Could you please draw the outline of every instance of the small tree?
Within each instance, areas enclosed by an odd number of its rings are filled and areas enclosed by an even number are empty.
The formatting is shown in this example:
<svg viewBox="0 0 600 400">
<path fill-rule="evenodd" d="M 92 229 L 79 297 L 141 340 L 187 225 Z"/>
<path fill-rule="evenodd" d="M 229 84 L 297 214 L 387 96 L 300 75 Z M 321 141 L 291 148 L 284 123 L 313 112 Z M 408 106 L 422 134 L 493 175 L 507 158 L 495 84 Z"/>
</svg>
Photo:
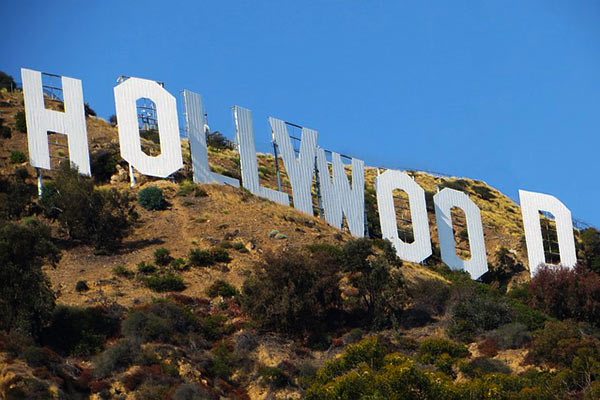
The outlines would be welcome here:
<svg viewBox="0 0 600 400">
<path fill-rule="evenodd" d="M 137 216 L 127 193 L 122 193 L 114 189 L 105 190 L 95 189 L 91 178 L 79 174 L 77 170 L 70 167 L 67 163 L 63 163 L 60 167 L 54 183 L 45 187 L 40 203 L 48 217 L 57 219 L 70 238 L 93 245 L 100 250 L 114 250 L 129 231 Z"/>
<path fill-rule="evenodd" d="M 118 125 L 116 114 L 115 116 L 114 114 L 109 117 L 109 123 L 114 127 Z"/>
<path fill-rule="evenodd" d="M 0 71 L 0 89 L 5 89 L 9 91 L 12 91 L 16 88 L 16 84 L 12 76 L 9 75 L 2 71 Z"/>
<path fill-rule="evenodd" d="M 36 220 L 28 220 L 20 224 L 14 223 L 4 223 L 0 227 L 0 330 L 8 332 L 15 330 L 23 334 L 36 336 L 50 319 L 55 303 L 55 295 L 51 288 L 50 282 L 42 270 L 41 266 L 48 263 L 54 265 L 59 259 L 59 251 L 52 242 L 49 228 Z"/>
<path fill-rule="evenodd" d="M 148 187 L 141 190 L 138 195 L 138 201 L 142 207 L 148 210 L 162 210 L 166 208 L 167 204 L 161 189 L 156 187 Z"/>
<path fill-rule="evenodd" d="M 19 132 L 23 133 L 27 133 L 27 130 L 26 119 L 24 111 L 20 111 L 15 114 L 16 127 Z"/>
<path fill-rule="evenodd" d="M 245 282 L 242 289 L 242 302 L 244 310 L 248 313 L 259 327 L 295 336 L 301 336 L 308 333 L 321 330 L 327 325 L 329 312 L 340 305 L 341 300 L 335 263 L 322 262 L 316 257 L 312 257 L 308 250 L 288 249 L 279 254 L 267 254 L 263 262 L 258 267 L 256 273 Z"/>
</svg>

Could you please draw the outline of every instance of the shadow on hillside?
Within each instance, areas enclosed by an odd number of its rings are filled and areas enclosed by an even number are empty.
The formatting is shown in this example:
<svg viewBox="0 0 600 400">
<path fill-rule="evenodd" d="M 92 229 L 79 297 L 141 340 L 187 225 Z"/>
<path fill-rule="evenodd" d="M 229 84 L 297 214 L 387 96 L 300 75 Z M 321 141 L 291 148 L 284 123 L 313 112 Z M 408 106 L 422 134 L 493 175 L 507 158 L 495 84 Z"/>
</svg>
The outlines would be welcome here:
<svg viewBox="0 0 600 400">
<path fill-rule="evenodd" d="M 136 250 L 142 249 L 149 246 L 156 245 L 164 244 L 165 242 L 164 240 L 157 238 L 151 239 L 145 239 L 130 241 L 124 241 L 117 252 L 119 254 L 127 253 L 131 251 Z"/>
</svg>

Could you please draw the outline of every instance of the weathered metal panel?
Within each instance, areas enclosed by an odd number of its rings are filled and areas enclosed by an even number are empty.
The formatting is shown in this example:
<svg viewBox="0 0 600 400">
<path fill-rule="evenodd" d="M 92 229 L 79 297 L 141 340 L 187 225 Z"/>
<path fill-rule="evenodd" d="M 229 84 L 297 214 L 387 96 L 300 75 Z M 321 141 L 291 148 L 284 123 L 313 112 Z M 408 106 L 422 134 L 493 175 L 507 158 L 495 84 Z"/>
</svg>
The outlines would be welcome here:
<svg viewBox="0 0 600 400">
<path fill-rule="evenodd" d="M 291 183 L 292 188 L 294 208 L 309 215 L 313 216 L 312 188 L 318 133 L 312 129 L 302 128 L 301 142 L 299 155 L 297 158 L 288 133 L 285 122 L 269 116 L 269 121 L 273 132 L 273 136 L 275 141 L 279 147 L 286 171 Z"/>
<path fill-rule="evenodd" d="M 488 268 L 483 229 L 480 211 L 473 201 L 464 193 L 459 191 L 448 188 L 445 188 L 434 196 L 434 201 L 437 227 L 442 259 L 444 263 L 454 270 L 465 270 L 471 274 L 472 279 L 477 279 L 487 272 Z M 469 260 L 464 260 L 457 256 L 455 245 L 455 234 L 453 228 L 451 212 L 453 207 L 458 207 L 465 213 L 471 257 Z"/>
<path fill-rule="evenodd" d="M 195 183 L 213 183 L 224 184 L 239 187 L 239 180 L 212 172 L 209 166 L 208 154 L 205 129 L 205 121 L 201 96 L 193 92 L 187 90 L 183 90 L 183 94 L 187 131 L 189 140 L 193 172 L 193 179 Z"/>
<path fill-rule="evenodd" d="M 35 167 L 46 169 L 51 169 L 47 133 L 50 131 L 67 135 L 69 155 L 70 162 L 76 166 L 81 174 L 91 175 L 82 86 L 81 80 L 65 77 L 61 78 L 65 112 L 45 109 L 44 101 L 41 72 L 23 68 L 21 69 L 26 118 L 30 164 Z"/>
<path fill-rule="evenodd" d="M 142 174 L 164 178 L 180 169 L 183 165 L 176 104 L 176 99 L 157 82 L 139 78 L 130 78 L 117 85 L 114 89 L 116 112 L 117 114 L 121 156 Z M 160 142 L 161 154 L 154 157 L 145 154 L 141 148 L 136 101 L 141 98 L 148 98 L 156 104 Z"/>
<path fill-rule="evenodd" d="M 256 195 L 270 200 L 283 205 L 289 206 L 289 196 L 285 193 L 267 188 L 260 185 L 258 173 L 258 165 L 256 157 L 252 115 L 250 110 L 235 105 L 234 110 L 234 116 L 236 128 L 236 141 L 240 156 L 240 160 L 242 180 L 243 187 Z"/>
<path fill-rule="evenodd" d="M 541 264 L 546 264 L 539 211 L 543 211 L 551 213 L 555 218 L 560 257 L 560 264 L 569 267 L 573 267 L 577 262 L 573 228 L 570 210 L 554 196 L 540 193 L 519 190 L 519 194 L 528 255 L 530 274 L 533 276 Z"/>
<path fill-rule="evenodd" d="M 319 179 L 326 221 L 332 226 L 338 228 L 342 228 L 344 214 L 350 231 L 355 237 L 364 237 L 364 161 L 352 158 L 352 188 L 350 187 L 343 163 L 339 154 L 332 152 L 332 170 L 333 180 L 330 176 L 330 173 L 327 162 L 325 152 L 322 148 L 317 148 L 317 166 L 319 174 Z"/>
<path fill-rule="evenodd" d="M 429 229 L 424 190 L 408 175 L 399 171 L 387 170 L 376 178 L 375 183 L 382 235 L 384 239 L 389 239 L 395 247 L 398 257 L 405 261 L 418 263 L 424 260 L 432 254 Z M 413 243 L 406 243 L 399 238 L 398 234 L 396 214 L 393 198 L 393 193 L 396 189 L 404 191 L 408 196 L 414 239 Z"/>
</svg>

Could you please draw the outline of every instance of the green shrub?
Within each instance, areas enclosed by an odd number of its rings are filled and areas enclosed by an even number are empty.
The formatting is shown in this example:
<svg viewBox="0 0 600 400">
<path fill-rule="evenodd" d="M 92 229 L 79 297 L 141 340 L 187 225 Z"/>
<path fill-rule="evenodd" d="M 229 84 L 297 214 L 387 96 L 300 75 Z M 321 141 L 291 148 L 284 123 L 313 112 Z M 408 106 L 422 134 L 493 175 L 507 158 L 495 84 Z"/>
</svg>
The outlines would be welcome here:
<svg viewBox="0 0 600 400">
<path fill-rule="evenodd" d="M 89 356 L 97 353 L 102 350 L 107 339 L 113 337 L 118 334 L 120 325 L 120 316 L 118 312 L 100 307 L 91 307 L 87 308 L 61 305 L 54 310 L 50 325 L 44 329 L 42 336 L 43 343 L 64 356 Z"/>
<path fill-rule="evenodd" d="M 189 264 L 193 266 L 203 267 L 204 266 L 209 266 L 215 263 L 210 252 L 205 250 L 195 249 L 191 249 L 188 257 L 189 259 Z"/>
<path fill-rule="evenodd" d="M 212 352 L 212 355 L 208 369 L 208 371 L 212 376 L 227 380 L 230 378 L 233 373 L 232 366 L 233 368 L 233 357 L 230 350 L 228 346 L 225 342 L 220 342 L 217 346 Z"/>
<path fill-rule="evenodd" d="M 186 289 L 186 285 L 181 277 L 170 272 L 162 274 L 154 274 L 141 278 L 142 282 L 150 289 L 156 292 L 182 291 Z"/>
<path fill-rule="evenodd" d="M 104 378 L 110 375 L 121 372 L 138 361 L 142 361 L 146 355 L 141 349 L 138 343 L 135 341 L 126 338 L 120 340 L 115 344 L 96 356 L 92 361 L 94 369 L 94 373 L 97 378 Z"/>
<path fill-rule="evenodd" d="M 42 266 L 48 264 L 55 265 L 61 256 L 58 249 L 53 243 L 50 232 L 50 228 L 35 220 L 31 219 L 19 224 L 13 223 L 0 223 L 0 286 L 0 331 L 10 332 L 14 331 L 24 335 L 37 336 L 51 318 L 55 303 L 55 295 L 48 278 L 42 270 Z"/>
<path fill-rule="evenodd" d="M 228 253 L 227 250 L 221 247 L 214 247 L 209 250 L 210 255 L 211 259 L 215 262 L 229 263 L 231 260 L 231 258 Z"/>
<path fill-rule="evenodd" d="M 181 271 L 185 269 L 186 269 L 187 266 L 185 261 L 183 258 L 179 258 L 174 260 L 170 262 L 170 268 L 176 271 Z"/>
<path fill-rule="evenodd" d="M 461 365 L 460 370 L 467 376 L 471 378 L 482 377 L 489 374 L 499 373 L 506 374 L 511 374 L 511 369 L 502 361 L 486 357 L 477 357 L 466 363 Z"/>
<path fill-rule="evenodd" d="M 434 364 L 438 358 L 444 354 L 446 354 L 452 358 L 463 358 L 469 356 L 469 351 L 464 345 L 440 338 L 431 338 L 423 341 L 419 347 L 419 357 L 421 361 L 427 364 Z"/>
<path fill-rule="evenodd" d="M 125 192 L 120 192 L 116 189 L 95 189 L 91 178 L 81 175 L 67 163 L 63 163 L 59 168 L 55 181 L 45 186 L 40 203 L 47 217 L 57 219 L 62 228 L 66 231 L 70 238 L 92 245 L 98 250 L 113 251 L 118 247 L 121 241 L 130 231 L 133 223 L 137 219 L 137 215 L 130 203 L 129 195 Z"/>
<path fill-rule="evenodd" d="M 209 340 L 217 340 L 223 337 L 229 330 L 228 326 L 226 324 L 228 318 L 224 315 L 220 314 L 216 314 L 211 316 L 206 317 L 201 320 L 201 328 L 204 336 Z"/>
<path fill-rule="evenodd" d="M 89 286 L 88 286 L 86 281 L 82 280 L 81 280 L 76 283 L 75 290 L 78 292 L 84 292 L 89 290 Z"/>
<path fill-rule="evenodd" d="M 161 247 L 157 249 L 156 249 L 154 253 L 154 259 L 156 263 L 157 264 L 163 266 L 169 265 L 173 259 L 170 255 L 170 251 L 167 248 Z"/>
<path fill-rule="evenodd" d="M 27 161 L 27 157 L 26 156 L 23 152 L 16 150 L 10 152 L 10 162 L 14 164 L 18 163 L 22 163 Z"/>
<path fill-rule="evenodd" d="M 212 298 L 219 296 L 226 298 L 234 297 L 238 294 L 238 290 L 236 288 L 225 281 L 221 280 L 216 280 L 206 291 L 207 295 Z"/>
<path fill-rule="evenodd" d="M 15 114 L 16 129 L 20 132 L 23 133 L 27 133 L 27 130 L 26 119 L 24 111 L 20 111 Z"/>
<path fill-rule="evenodd" d="M 121 265 L 114 267 L 112 271 L 115 275 L 126 278 L 129 278 L 133 277 L 133 272 L 131 271 L 126 267 L 122 265 Z"/>
<path fill-rule="evenodd" d="M 273 386 L 276 388 L 281 388 L 286 386 L 290 384 L 290 378 L 284 371 L 277 367 L 264 367 L 259 370 L 260 381 L 262 385 L 269 386 Z"/>
<path fill-rule="evenodd" d="M 94 150 L 90 155 L 90 166 L 93 179 L 97 182 L 104 183 L 109 182 L 112 176 L 117 173 L 117 166 L 118 156 L 115 151 L 104 149 Z"/>
<path fill-rule="evenodd" d="M 143 342 L 154 341 L 160 341 L 174 343 L 178 343 L 187 333 L 195 330 L 198 326 L 198 322 L 195 316 L 182 305 L 165 300 L 156 300 L 144 309 L 132 311 L 122 323 L 122 334 L 126 337 L 139 340 Z"/>
<path fill-rule="evenodd" d="M 151 274 L 156 272 L 157 270 L 156 266 L 152 264 L 143 261 L 139 263 L 138 262 L 137 269 L 138 273 L 143 274 Z"/>
<path fill-rule="evenodd" d="M 12 137 L 12 135 L 10 127 L 6 126 L 3 125 L 4 121 L 1 117 L 0 120 L 0 138 L 2 138 L 7 139 Z"/>
<path fill-rule="evenodd" d="M 449 334 L 454 338 L 464 341 L 472 341 L 475 336 L 483 332 L 497 328 L 500 326 L 511 322 L 513 318 L 512 310 L 507 302 L 489 288 L 483 285 L 466 281 L 454 283 L 453 292 L 454 299 L 450 311 L 450 321 Z"/>
<path fill-rule="evenodd" d="M 24 178 L 16 175 L 14 181 L 0 178 L 0 220 L 17 219 L 29 214 L 32 208 L 32 198 L 38 193 L 35 185 L 25 183 Z M 19 169 L 16 171 L 23 171 Z"/>
<path fill-rule="evenodd" d="M 527 329 L 526 325 L 519 323 L 509 323 L 485 334 L 485 337 L 493 342 L 498 349 L 515 349 L 520 348 L 525 344 L 531 342 L 531 335 Z"/>
<path fill-rule="evenodd" d="M 155 187 L 148 187 L 141 190 L 138 195 L 138 201 L 140 205 L 144 208 L 148 210 L 163 210 L 167 207 L 167 203 L 163 195 L 162 189 Z"/>
<path fill-rule="evenodd" d="M 207 145 L 216 149 L 233 149 L 233 143 L 224 136 L 218 131 L 214 131 L 207 135 Z"/>
<path fill-rule="evenodd" d="M 341 302 L 337 276 L 338 266 L 312 254 L 305 250 L 291 248 L 277 254 L 270 253 L 265 256 L 262 264 L 255 274 L 247 279 L 243 284 L 241 301 L 244 310 L 253 320 L 257 325 L 264 329 L 277 331 L 285 334 L 298 336 L 312 332 L 321 332 L 326 325 L 330 322 L 329 315 Z"/>
</svg>

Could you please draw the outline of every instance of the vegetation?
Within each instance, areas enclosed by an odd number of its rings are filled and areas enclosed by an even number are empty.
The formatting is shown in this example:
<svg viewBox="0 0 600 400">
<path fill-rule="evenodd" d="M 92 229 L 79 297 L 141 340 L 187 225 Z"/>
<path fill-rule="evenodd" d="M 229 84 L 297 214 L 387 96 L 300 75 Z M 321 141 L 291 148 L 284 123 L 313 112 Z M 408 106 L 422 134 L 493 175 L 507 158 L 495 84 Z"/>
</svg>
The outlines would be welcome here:
<svg viewBox="0 0 600 400">
<path fill-rule="evenodd" d="M 24 335 L 38 336 L 41 331 L 51 318 L 55 303 L 55 295 L 50 286 L 50 282 L 42 270 L 42 266 L 47 263 L 54 265 L 59 259 L 59 251 L 52 241 L 49 228 L 33 218 L 21 223 L 1 223 L 0 232 L 0 286 L 0 331 L 10 332 L 14 331 Z"/>
<path fill-rule="evenodd" d="M 15 114 L 16 129 L 20 132 L 23 133 L 27 133 L 26 119 L 24 111 L 20 111 Z"/>
<path fill-rule="evenodd" d="M 120 192 L 116 189 L 96 189 L 91 178 L 79 174 L 77 170 L 70 167 L 67 163 L 63 163 L 59 169 L 55 181 L 45 185 L 40 203 L 47 217 L 57 220 L 69 238 L 88 244 L 93 245 L 96 249 L 104 251 L 114 251 L 130 230 L 137 217 L 135 210 L 130 204 L 129 195 L 125 192 Z"/>
<path fill-rule="evenodd" d="M 167 207 L 167 203 L 164 197 L 163 193 L 161 189 L 156 187 L 148 187 L 141 190 L 138 195 L 138 201 L 140 205 L 144 208 L 148 210 L 162 210 Z"/>
<path fill-rule="evenodd" d="M 10 156 L 10 162 L 14 164 L 18 163 L 22 163 L 28 160 L 27 159 L 27 158 L 23 152 L 16 150 L 15 151 L 11 151 Z"/>
</svg>

